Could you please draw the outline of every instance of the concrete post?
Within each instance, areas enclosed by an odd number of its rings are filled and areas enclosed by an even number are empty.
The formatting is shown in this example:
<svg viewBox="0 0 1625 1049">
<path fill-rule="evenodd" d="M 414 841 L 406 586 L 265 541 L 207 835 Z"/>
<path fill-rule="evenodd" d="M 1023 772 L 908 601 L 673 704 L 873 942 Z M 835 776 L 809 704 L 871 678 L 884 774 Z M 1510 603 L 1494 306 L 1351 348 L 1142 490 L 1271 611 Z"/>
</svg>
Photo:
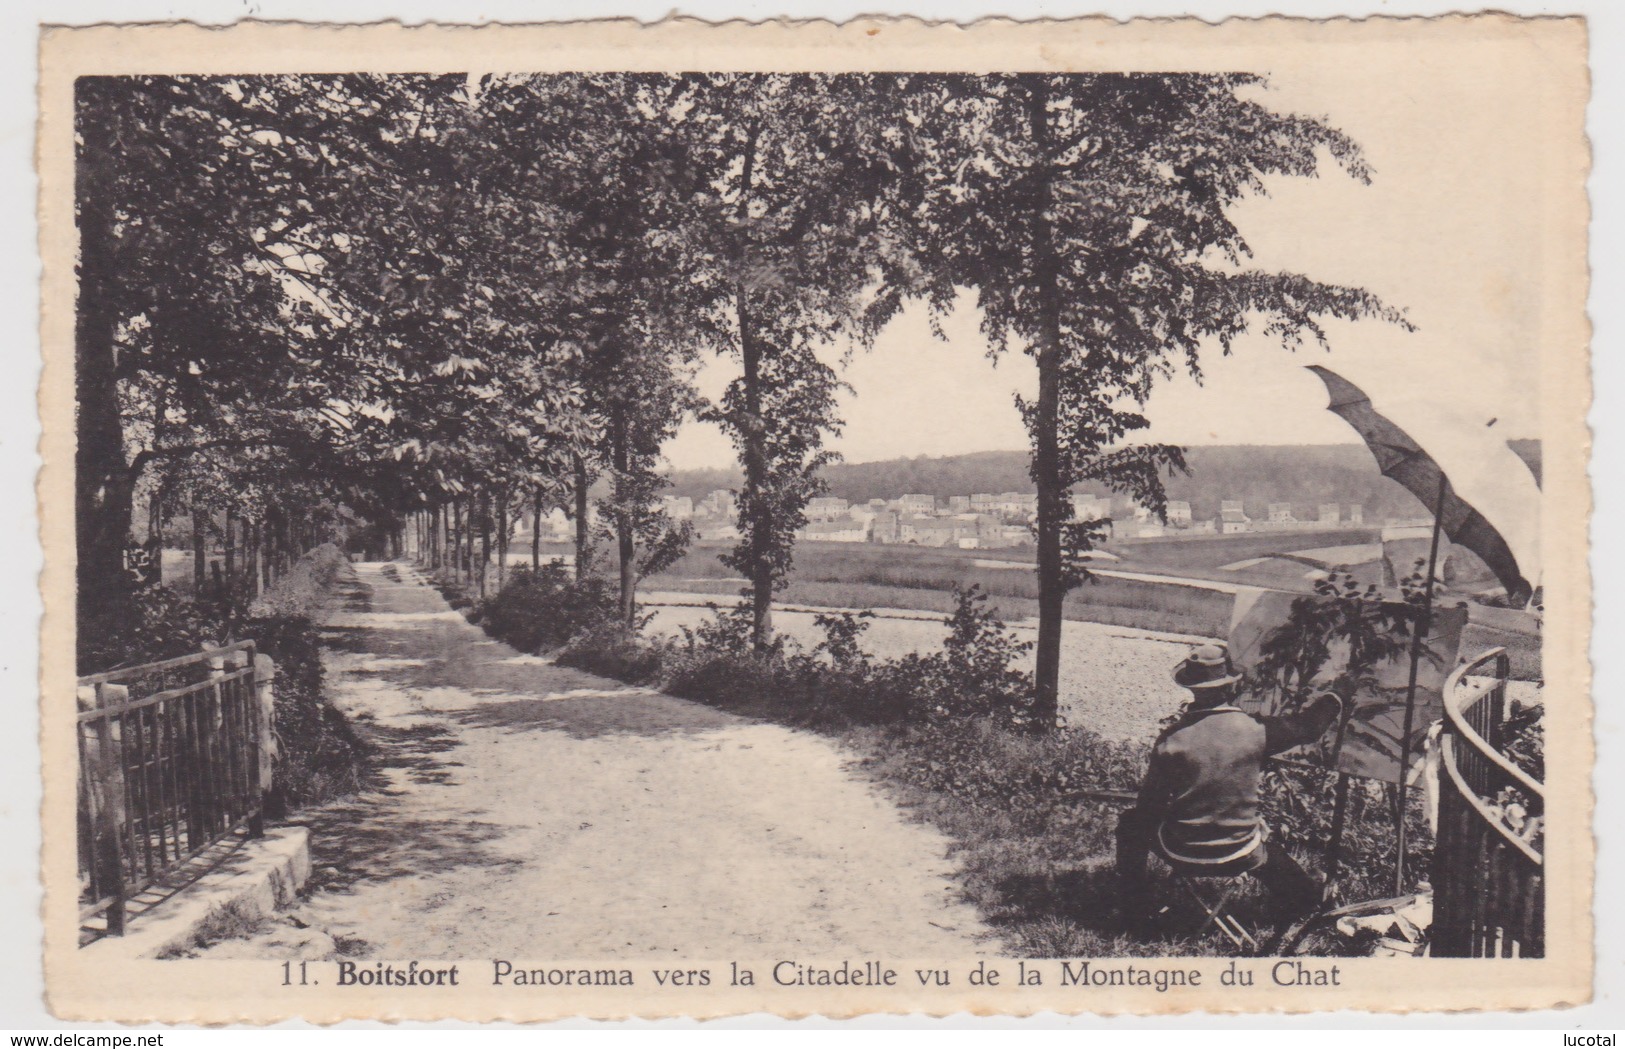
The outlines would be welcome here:
<svg viewBox="0 0 1625 1049">
<path fill-rule="evenodd" d="M 111 718 L 99 718 L 90 723 L 94 728 L 85 745 L 86 777 L 92 813 L 93 862 L 101 890 L 113 899 L 106 911 L 107 930 L 110 935 L 123 935 L 125 930 L 124 833 L 126 822 L 124 773 L 120 743 L 115 737 Z M 81 705 L 89 698 L 92 708 L 98 709 L 127 702 L 130 694 L 127 686 L 98 683 L 88 698 L 81 693 Z"/>
<path fill-rule="evenodd" d="M 251 835 L 258 837 L 264 833 L 264 813 L 267 805 L 273 803 L 274 764 L 277 757 L 277 742 L 273 727 L 274 698 L 273 685 L 276 674 L 275 662 L 267 655 L 259 653 L 254 658 L 254 683 L 256 695 L 256 724 L 258 744 L 258 779 L 259 803 L 250 826 Z"/>
</svg>

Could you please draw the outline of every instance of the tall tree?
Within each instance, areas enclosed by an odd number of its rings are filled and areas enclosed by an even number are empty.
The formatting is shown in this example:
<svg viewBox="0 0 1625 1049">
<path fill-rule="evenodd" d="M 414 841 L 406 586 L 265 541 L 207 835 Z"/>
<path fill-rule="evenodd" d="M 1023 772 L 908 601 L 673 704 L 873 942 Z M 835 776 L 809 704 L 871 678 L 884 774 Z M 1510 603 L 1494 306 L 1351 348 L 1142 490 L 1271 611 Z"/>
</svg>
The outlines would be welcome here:
<svg viewBox="0 0 1625 1049">
<path fill-rule="evenodd" d="M 1241 74 L 1023 75 L 913 77 L 897 149 L 912 176 L 895 183 L 917 247 L 908 265 L 895 267 L 883 301 L 923 290 L 939 314 L 950 309 L 957 287 L 974 288 L 994 355 L 1015 343 L 1038 364 L 1038 397 L 1018 402 L 1032 442 L 1031 475 L 1039 494 L 1036 526 L 1039 615 L 1036 712 L 1041 723 L 1057 721 L 1063 602 L 1068 592 L 1088 577 L 1082 555 L 1098 537 L 1099 522 L 1071 522 L 1067 496 L 1074 484 L 1095 479 L 1160 513 L 1164 510 L 1162 472 L 1183 466 L 1179 448 L 1124 443 L 1149 424 L 1141 412 L 1156 379 L 1182 367 L 1200 379 L 1200 354 L 1208 347 L 1226 353 L 1254 319 L 1289 349 L 1309 338 L 1325 346 L 1324 318 L 1404 320 L 1366 290 L 1324 284 L 1300 275 L 1245 269 L 1250 249 L 1228 213 L 1237 200 L 1264 192 L 1270 176 L 1315 177 L 1326 155 L 1362 182 L 1370 175 L 1353 141 L 1322 122 L 1273 112 L 1250 95 L 1260 78 Z"/>
<path fill-rule="evenodd" d="M 863 334 L 862 311 L 875 272 L 876 216 L 889 160 L 869 91 L 875 77 L 728 74 L 694 79 L 691 104 L 682 117 L 701 180 L 700 219 L 705 241 L 695 245 L 729 295 L 733 322 L 729 348 L 742 369 L 709 417 L 723 426 L 739 452 L 744 478 L 738 501 L 740 543 L 724 560 L 749 580 L 753 642 L 759 650 L 770 644 L 772 595 L 785 585 L 792 562 L 794 531 L 803 524 L 808 500 L 821 490 L 820 469 L 835 458 L 823 443 L 840 426 L 835 414 L 839 378 L 817 352 L 843 334 Z"/>
</svg>

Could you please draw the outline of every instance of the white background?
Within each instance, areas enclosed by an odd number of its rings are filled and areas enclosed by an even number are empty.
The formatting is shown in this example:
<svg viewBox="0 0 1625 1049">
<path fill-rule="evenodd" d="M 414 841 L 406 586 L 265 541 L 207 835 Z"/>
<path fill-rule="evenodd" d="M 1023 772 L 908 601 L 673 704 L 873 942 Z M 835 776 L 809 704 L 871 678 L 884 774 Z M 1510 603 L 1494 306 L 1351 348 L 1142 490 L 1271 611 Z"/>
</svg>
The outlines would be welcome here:
<svg viewBox="0 0 1625 1049">
<path fill-rule="evenodd" d="M 673 13 L 709 18 L 825 17 L 840 20 L 860 15 L 910 14 L 958 22 L 995 14 L 1023 18 L 1104 13 L 1119 17 L 1197 14 L 1212 21 L 1229 15 L 1420 15 L 1470 9 L 1446 3 L 1360 2 L 1222 2 L 1058 3 L 1007 1 L 863 3 L 846 0 L 691 0 L 680 5 L 656 2 L 455 2 L 449 0 L 194 0 L 13 0 L 0 11 L 0 225 L 5 315 L 11 317 L 0 385 L 0 575 L 0 701 L 7 709 L 0 740 L 0 1030 L 62 1028 L 42 1007 L 38 880 L 37 635 L 40 607 L 36 588 L 40 557 L 32 489 L 37 468 L 38 293 L 33 152 L 38 25 L 183 20 L 221 24 L 243 19 L 334 21 L 531 22 L 617 15 L 652 21 Z M 1625 369 L 1618 361 L 1622 320 L 1618 291 L 1624 284 L 1625 185 L 1619 175 L 1625 109 L 1625 10 L 1615 0 L 1581 0 L 1565 4 L 1501 2 L 1492 7 L 1521 14 L 1586 14 L 1590 20 L 1594 92 L 1588 121 L 1593 144 L 1592 311 L 1595 361 L 1593 565 L 1597 603 L 1593 647 L 1601 661 L 1597 671 L 1598 968 L 1595 1004 L 1561 1013 L 1390 1018 L 1344 1015 L 1301 1018 L 1111 1020 L 1111 1028 L 1223 1028 L 1230 1043 L 1247 1027 L 1390 1028 L 1441 1027 L 1543 1028 L 1591 1031 L 1624 1027 L 1625 909 L 1618 896 L 1625 872 L 1620 859 L 1621 719 L 1607 643 L 1621 635 L 1625 558 L 1613 549 L 1612 523 L 1625 519 L 1625 427 L 1613 407 L 1625 396 Z M 1039 1017 L 1025 1026 L 1107 1027 L 1100 1019 Z M 896 1029 L 931 1022 L 893 1017 L 862 1021 L 860 1026 Z M 960 1018 L 935 1022 L 947 1026 L 1006 1027 L 1019 1022 Z M 708 1027 L 791 1026 L 766 1018 L 745 1018 Z M 1558 1045 L 1556 1036 L 1531 1033 L 1530 1044 Z M 796 1026 L 829 1027 L 828 1022 L 808 1021 Z"/>
</svg>

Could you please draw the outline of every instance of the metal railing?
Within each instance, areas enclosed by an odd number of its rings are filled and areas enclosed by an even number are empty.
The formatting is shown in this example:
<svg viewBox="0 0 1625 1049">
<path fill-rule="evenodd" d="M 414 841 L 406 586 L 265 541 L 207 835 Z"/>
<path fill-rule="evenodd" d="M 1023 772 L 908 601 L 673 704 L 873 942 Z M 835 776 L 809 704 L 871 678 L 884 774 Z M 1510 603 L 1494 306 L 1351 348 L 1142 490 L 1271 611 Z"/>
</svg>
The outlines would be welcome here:
<svg viewBox="0 0 1625 1049">
<path fill-rule="evenodd" d="M 1544 950 L 1544 903 L 1543 866 L 1536 829 L 1544 819 L 1543 786 L 1502 755 L 1510 662 L 1506 651 L 1497 647 L 1458 668 L 1447 681 L 1444 694 L 1445 716 L 1440 744 L 1438 829 L 1433 862 L 1434 913 L 1430 941 L 1434 957 L 1541 957 Z M 1514 805 L 1523 810 L 1518 820 L 1508 819 Z"/>
<path fill-rule="evenodd" d="M 78 825 L 81 922 L 105 912 L 108 934 L 123 934 L 127 900 L 177 871 L 229 834 L 245 831 L 251 838 L 263 834 L 262 795 L 269 790 L 273 749 L 271 684 L 275 671 L 270 658 L 255 653 L 253 642 L 243 642 L 187 656 L 80 678 L 78 682 Z"/>
</svg>

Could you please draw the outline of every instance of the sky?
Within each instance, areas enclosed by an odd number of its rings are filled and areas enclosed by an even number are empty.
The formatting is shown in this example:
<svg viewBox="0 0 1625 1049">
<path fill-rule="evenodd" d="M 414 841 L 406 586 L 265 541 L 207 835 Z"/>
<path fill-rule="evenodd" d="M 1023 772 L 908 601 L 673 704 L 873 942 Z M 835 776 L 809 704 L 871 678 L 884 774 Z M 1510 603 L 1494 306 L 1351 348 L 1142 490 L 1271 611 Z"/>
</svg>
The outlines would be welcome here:
<svg viewBox="0 0 1625 1049">
<path fill-rule="evenodd" d="M 1541 434 L 1536 352 L 1557 328 L 1541 280 L 1550 271 L 1543 210 L 1551 174 L 1535 162 L 1550 141 L 1528 68 L 1486 44 L 1477 61 L 1440 68 L 1423 48 L 1398 58 L 1406 73 L 1335 61 L 1272 72 L 1262 98 L 1273 108 L 1326 119 L 1360 144 L 1374 173 L 1369 186 L 1347 176 L 1327 159 L 1319 178 L 1274 180 L 1267 196 L 1239 203 L 1232 215 L 1255 251 L 1250 266 L 1365 287 L 1405 312 L 1415 332 L 1377 321 L 1329 323 L 1330 353 L 1309 344 L 1292 354 L 1262 335 L 1249 334 L 1224 358 L 1216 346 L 1203 358 L 1204 382 L 1181 375 L 1156 387 L 1145 412 L 1153 424 L 1143 439 L 1183 444 L 1308 444 L 1358 441 L 1351 428 L 1327 411 L 1324 387 L 1304 366 L 1316 362 L 1344 374 L 1444 464 L 1458 490 L 1503 529 L 1523 564 L 1535 563 L 1536 487 L 1504 441 Z M 849 462 L 1027 447 L 1012 395 L 1036 385 L 1031 361 L 1017 351 L 989 361 L 973 296 L 966 294 L 948 320 L 946 342 L 931 336 L 923 306 L 907 309 L 880 335 L 873 351 L 854 351 L 842 375 L 853 390 L 840 400 L 844 429 L 829 445 Z M 728 441 L 710 424 L 687 423 L 665 450 L 673 467 L 725 466 L 735 461 Z M 700 377 L 701 391 L 714 396 L 737 371 L 736 362 L 708 363 Z"/>
</svg>

